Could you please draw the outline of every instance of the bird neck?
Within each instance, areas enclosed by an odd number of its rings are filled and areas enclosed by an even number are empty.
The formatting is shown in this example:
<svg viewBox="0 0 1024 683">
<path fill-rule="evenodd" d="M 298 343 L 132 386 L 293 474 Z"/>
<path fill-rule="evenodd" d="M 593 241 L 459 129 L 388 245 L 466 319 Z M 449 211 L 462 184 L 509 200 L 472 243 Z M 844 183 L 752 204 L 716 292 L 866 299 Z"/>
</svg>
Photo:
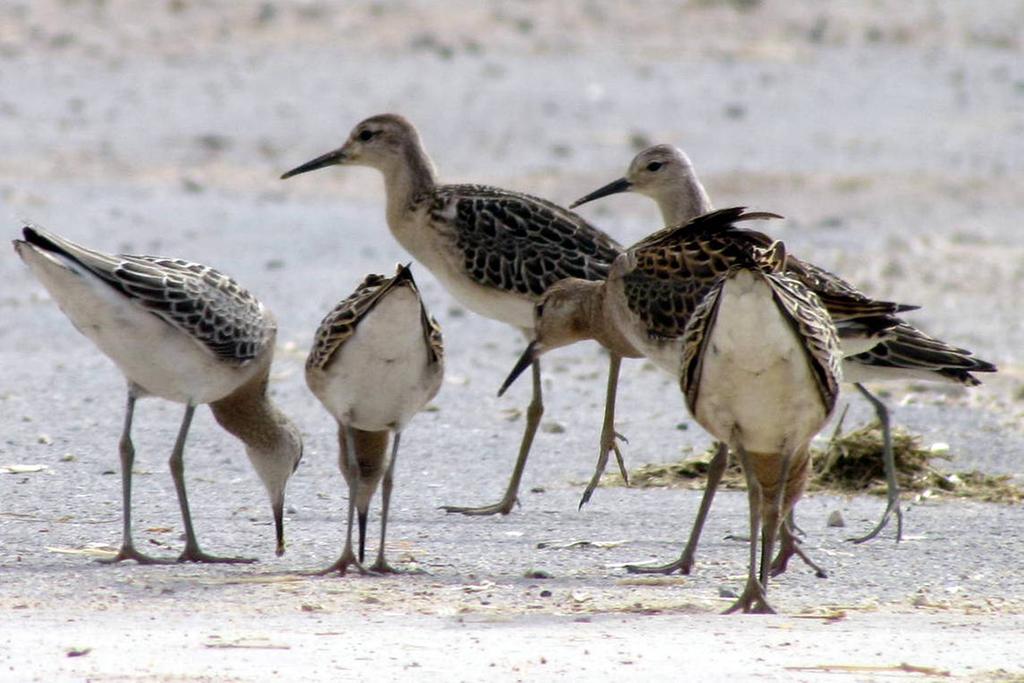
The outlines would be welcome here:
<svg viewBox="0 0 1024 683">
<path fill-rule="evenodd" d="M 436 187 L 436 175 L 434 165 L 418 140 L 413 140 L 404 146 L 388 167 L 382 169 L 385 181 L 385 190 L 387 197 L 387 208 L 389 223 L 394 224 L 394 219 L 398 219 L 410 206 L 414 202 L 415 198 L 431 191 Z"/>
<path fill-rule="evenodd" d="M 655 199 L 661 212 L 665 226 L 673 226 L 686 223 L 700 215 L 710 212 L 713 208 L 709 196 L 697 177 L 691 172 L 684 177 L 682 183 L 675 189 L 659 194 Z"/>
<path fill-rule="evenodd" d="M 264 452 L 275 451 L 288 437 L 286 427 L 288 420 L 267 395 L 267 389 L 270 365 L 267 361 L 266 368 L 225 398 L 210 403 L 210 408 L 217 422 L 227 431 L 245 443 L 248 448 L 254 448 Z"/>
<path fill-rule="evenodd" d="M 592 337 L 608 350 L 622 357 L 631 358 L 638 358 L 643 356 L 621 333 L 618 326 L 614 322 L 607 301 L 607 281 L 595 281 L 587 302 L 587 312 L 588 324 Z"/>
</svg>

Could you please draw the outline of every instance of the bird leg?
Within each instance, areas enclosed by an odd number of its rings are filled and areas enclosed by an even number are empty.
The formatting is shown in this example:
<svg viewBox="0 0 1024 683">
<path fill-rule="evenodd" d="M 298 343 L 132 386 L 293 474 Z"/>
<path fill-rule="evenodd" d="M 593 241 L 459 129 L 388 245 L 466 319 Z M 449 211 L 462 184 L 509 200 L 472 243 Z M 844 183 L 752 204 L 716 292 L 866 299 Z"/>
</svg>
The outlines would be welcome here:
<svg viewBox="0 0 1024 683">
<path fill-rule="evenodd" d="M 393 474 L 397 457 L 401 432 L 395 432 L 391 458 L 383 478 L 382 487 L 382 509 L 380 543 L 377 557 L 375 562 L 369 570 L 379 573 L 398 573 L 400 572 L 385 561 L 385 541 L 390 502 L 393 484 Z"/>
<path fill-rule="evenodd" d="M 610 452 L 614 451 L 620 472 L 627 487 L 629 483 L 628 475 L 621 452 L 616 441 L 617 438 L 623 438 L 614 430 L 614 419 L 618 377 L 621 363 L 621 356 L 611 352 L 609 363 L 609 369 L 606 396 L 605 412 L 600 443 L 599 456 L 594 473 L 583 494 L 579 504 L 579 510 L 588 503 L 604 472 Z"/>
<path fill-rule="evenodd" d="M 787 453 L 782 459 L 777 490 L 764 515 L 764 522 L 762 530 L 762 541 L 760 571 L 760 580 L 766 591 L 771 573 L 772 555 L 776 538 L 780 527 L 784 522 L 783 511 L 786 490 L 788 485 L 789 472 L 792 459 Z"/>
<path fill-rule="evenodd" d="M 857 389 L 873 406 L 879 421 L 883 436 L 883 459 L 887 485 L 887 506 L 879 522 L 870 532 L 863 536 L 846 539 L 854 543 L 862 543 L 873 539 L 886 527 L 892 514 L 895 513 L 897 520 L 896 543 L 900 542 L 902 538 L 903 522 L 903 512 L 900 506 L 900 491 L 896 476 L 895 458 L 892 446 L 891 430 L 888 410 L 884 403 L 872 394 L 861 383 L 854 383 Z"/>
<path fill-rule="evenodd" d="M 738 454 L 747 484 L 750 524 L 748 579 L 743 593 L 724 613 L 729 614 L 738 611 L 745 613 L 776 613 L 767 601 L 765 584 L 757 577 L 757 547 L 761 529 L 762 489 L 753 472 L 749 454 L 740 446 L 734 450 Z"/>
<path fill-rule="evenodd" d="M 361 564 L 365 562 L 365 545 L 368 516 L 368 511 L 356 510 L 356 516 L 358 528 L 358 558 Z"/>
<path fill-rule="evenodd" d="M 350 429 L 340 426 L 345 436 L 346 442 L 345 455 L 347 468 L 351 475 L 348 482 L 349 494 L 347 513 L 346 539 L 342 554 L 336 562 L 324 569 L 313 573 L 317 575 L 326 575 L 336 572 L 342 575 L 346 574 L 348 567 L 353 566 L 363 575 L 368 573 L 354 553 L 352 542 L 353 519 L 355 511 L 355 504 L 360 482 L 360 470 L 357 459 L 354 438 Z"/>
<path fill-rule="evenodd" d="M 815 573 L 818 578 L 828 578 L 827 572 L 809 557 L 800 545 L 800 540 L 792 530 L 792 514 L 790 514 L 782 525 L 780 532 L 780 547 L 779 552 L 772 564 L 770 573 L 772 577 L 780 575 L 786 571 L 788 562 L 793 555 L 800 557 Z"/>
<path fill-rule="evenodd" d="M 728 449 L 725 443 L 719 441 L 715 454 L 709 464 L 708 477 L 700 506 L 687 543 L 680 557 L 676 560 L 667 564 L 654 566 L 626 565 L 627 572 L 638 574 L 649 574 L 654 573 L 669 574 L 677 570 L 682 574 L 690 574 L 693 566 L 695 554 L 704 523 L 708 514 L 715 494 L 728 463 Z"/>
<path fill-rule="evenodd" d="M 532 361 L 533 396 L 527 411 L 527 421 L 516 463 L 505 493 L 501 501 L 495 504 L 479 507 L 441 506 L 443 510 L 449 513 L 459 513 L 472 516 L 481 516 L 510 513 L 517 500 L 518 489 L 534 437 L 544 411 L 541 383 L 541 373 L 539 360 Z"/>
<path fill-rule="evenodd" d="M 251 563 L 257 560 L 249 558 L 220 557 L 207 554 L 201 550 L 197 541 L 191 517 L 187 496 L 184 475 L 184 463 L 183 458 L 186 439 L 195 410 L 195 405 L 188 403 L 169 462 L 182 515 L 186 534 L 186 545 L 177 562 L 218 563 Z"/>
<path fill-rule="evenodd" d="M 175 561 L 154 558 L 143 554 L 135 548 L 132 537 L 131 522 L 131 495 L 132 473 L 135 454 L 134 446 L 131 437 L 131 432 L 135 403 L 137 398 L 135 388 L 129 384 L 125 417 L 123 429 L 119 442 L 119 451 L 122 483 L 123 517 L 122 544 L 117 554 L 113 558 L 97 560 L 102 563 L 115 563 L 125 560 L 131 559 L 141 564 L 169 564 Z"/>
</svg>

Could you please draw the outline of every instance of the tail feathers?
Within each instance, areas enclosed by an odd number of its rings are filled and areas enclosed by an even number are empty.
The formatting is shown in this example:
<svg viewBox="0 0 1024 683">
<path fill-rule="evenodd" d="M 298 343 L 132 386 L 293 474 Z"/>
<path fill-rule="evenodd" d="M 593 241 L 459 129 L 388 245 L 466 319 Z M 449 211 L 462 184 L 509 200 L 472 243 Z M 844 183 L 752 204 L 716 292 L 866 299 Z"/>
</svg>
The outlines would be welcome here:
<svg viewBox="0 0 1024 683">
<path fill-rule="evenodd" d="M 72 257 L 66 250 L 45 231 L 32 225 L 26 224 L 22 229 L 23 240 L 29 244 L 45 251 L 55 252 L 65 256 Z"/>
<path fill-rule="evenodd" d="M 117 259 L 105 254 L 89 249 L 34 225 L 26 224 L 22 230 L 24 242 L 44 252 L 64 258 L 105 279 L 112 268 L 117 265 Z"/>
<path fill-rule="evenodd" d="M 982 383 L 970 373 L 997 372 L 997 367 L 990 362 L 974 357 L 971 351 L 950 345 L 926 334 L 906 323 L 902 323 L 889 332 L 890 337 L 868 351 L 852 356 L 852 360 L 872 366 L 930 372 L 946 380 L 970 386 L 976 386 Z"/>
</svg>

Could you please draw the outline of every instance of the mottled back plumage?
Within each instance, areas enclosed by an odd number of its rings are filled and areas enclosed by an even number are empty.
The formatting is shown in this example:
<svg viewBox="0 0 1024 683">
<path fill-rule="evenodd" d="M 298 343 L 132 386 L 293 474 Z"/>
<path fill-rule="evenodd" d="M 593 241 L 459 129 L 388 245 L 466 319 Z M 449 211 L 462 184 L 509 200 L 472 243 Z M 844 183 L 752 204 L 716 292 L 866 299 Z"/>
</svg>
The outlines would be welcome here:
<svg viewBox="0 0 1024 683">
<path fill-rule="evenodd" d="M 626 269 L 622 279 L 627 305 L 641 319 L 651 338 L 675 339 L 683 336 L 690 316 L 714 284 L 738 262 L 748 263 L 757 251 L 770 247 L 773 242 L 761 233 L 735 228 L 737 221 L 774 217 L 772 213 L 748 213 L 741 207 L 713 211 L 698 217 L 686 224 L 663 229 L 645 238 L 628 249 Z"/>
<path fill-rule="evenodd" d="M 742 206 L 708 212 L 682 225 L 668 227 L 656 232 L 629 248 L 629 267 L 623 277 L 627 304 L 642 320 L 652 338 L 676 338 L 683 334 L 689 316 L 712 286 L 739 261 L 745 261 L 753 252 L 769 250 L 775 242 L 764 233 L 736 227 L 735 223 L 748 220 L 779 218 L 776 214 L 746 211 Z M 892 314 L 908 307 L 896 303 L 872 300 L 833 276 L 839 284 L 830 283 L 827 272 L 789 255 L 785 260 L 785 271 L 817 295 L 835 320 L 869 320 L 882 329 L 896 325 Z"/>
<path fill-rule="evenodd" d="M 399 266 L 396 275 L 392 277 L 376 274 L 368 274 L 353 293 L 340 302 L 322 321 L 315 335 L 314 343 L 306 362 L 307 369 L 312 368 L 326 369 L 330 365 L 338 351 L 354 334 L 361 319 L 373 310 L 374 306 L 396 287 L 405 286 L 419 292 L 408 266 Z M 421 303 L 421 322 L 430 362 L 435 363 L 443 359 L 443 343 L 440 326 L 435 319 L 429 316 Z"/>
<path fill-rule="evenodd" d="M 541 198 L 482 185 L 446 185 L 435 188 L 430 194 L 429 214 L 438 224 L 451 231 L 450 237 L 464 260 L 465 273 L 478 284 L 532 297 L 540 297 L 553 283 L 568 277 L 595 280 L 604 279 L 612 262 L 623 248 L 606 234 L 588 223 L 578 215 Z"/>
<path fill-rule="evenodd" d="M 133 302 L 193 338 L 221 360 L 241 363 L 257 358 L 274 335 L 275 327 L 266 317 L 263 306 L 256 298 L 233 279 L 211 267 L 174 258 L 140 255 L 111 255 L 89 249 L 37 228 L 25 227 L 25 235 L 27 240 L 65 256 L 96 276 Z"/>
</svg>

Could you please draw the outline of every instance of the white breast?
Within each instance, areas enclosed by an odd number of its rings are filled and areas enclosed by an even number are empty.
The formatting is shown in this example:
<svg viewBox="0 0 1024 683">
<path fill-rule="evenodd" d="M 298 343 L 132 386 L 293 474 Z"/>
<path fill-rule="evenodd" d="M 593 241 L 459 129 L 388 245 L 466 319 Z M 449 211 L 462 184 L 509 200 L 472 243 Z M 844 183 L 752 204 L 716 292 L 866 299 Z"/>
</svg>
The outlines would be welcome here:
<svg viewBox="0 0 1024 683">
<path fill-rule="evenodd" d="M 773 300 L 769 286 L 759 274 L 742 270 L 725 282 L 716 320 L 708 333 L 710 337 L 705 349 L 695 418 L 717 438 L 728 443 L 736 439 L 750 452 L 773 453 L 805 444 L 823 425 L 827 415 L 802 342 Z"/>
<path fill-rule="evenodd" d="M 420 303 L 415 293 L 406 286 L 396 289 L 374 307 L 359 323 L 354 333 L 339 350 L 331 363 L 319 378 L 311 383 L 311 387 L 330 412 L 343 423 L 367 431 L 391 429 L 401 430 L 408 422 L 438 391 L 443 374 L 440 364 L 428 364 L 428 353 L 420 322 Z"/>
</svg>

